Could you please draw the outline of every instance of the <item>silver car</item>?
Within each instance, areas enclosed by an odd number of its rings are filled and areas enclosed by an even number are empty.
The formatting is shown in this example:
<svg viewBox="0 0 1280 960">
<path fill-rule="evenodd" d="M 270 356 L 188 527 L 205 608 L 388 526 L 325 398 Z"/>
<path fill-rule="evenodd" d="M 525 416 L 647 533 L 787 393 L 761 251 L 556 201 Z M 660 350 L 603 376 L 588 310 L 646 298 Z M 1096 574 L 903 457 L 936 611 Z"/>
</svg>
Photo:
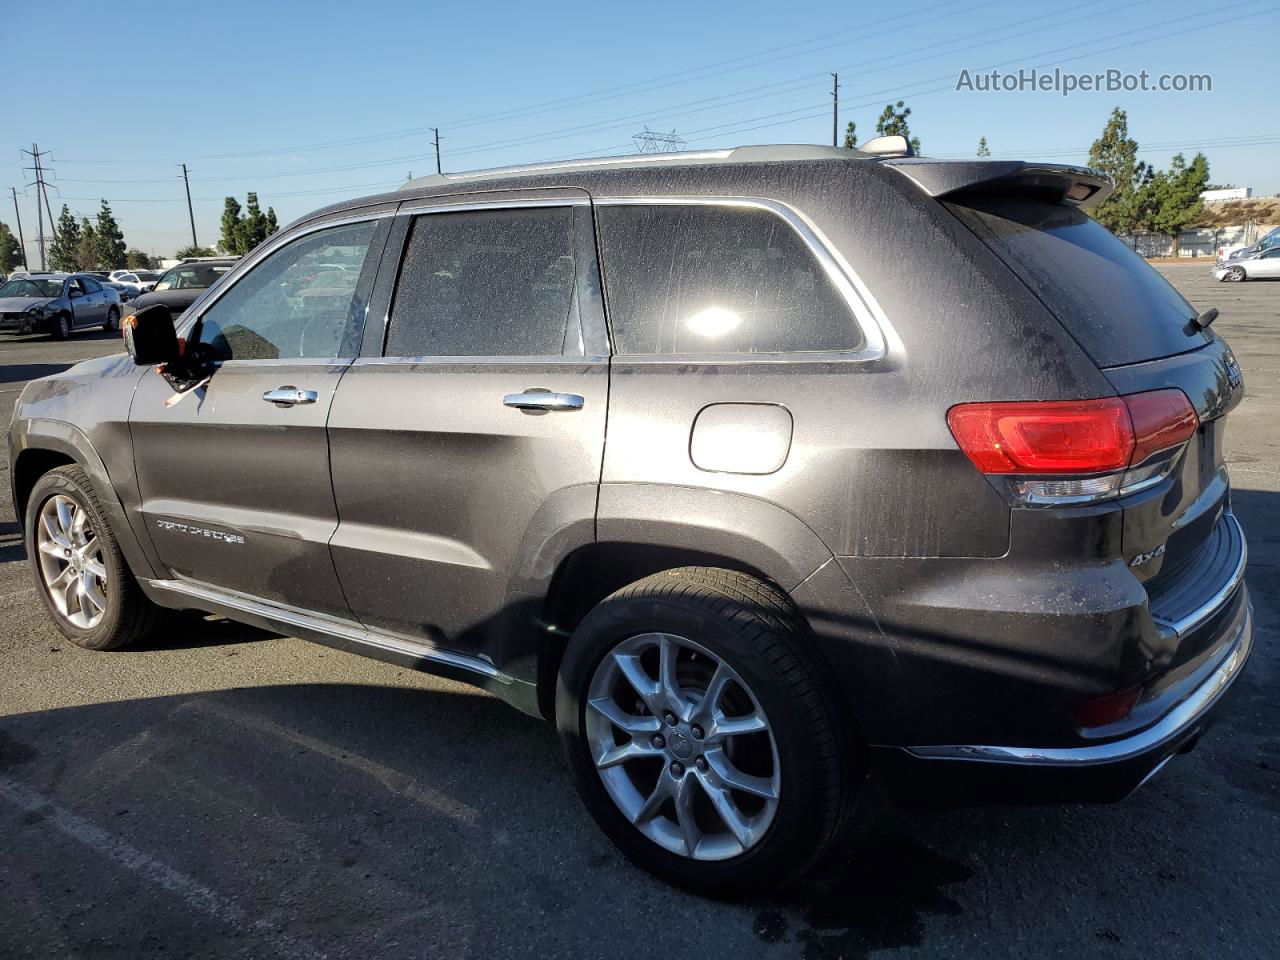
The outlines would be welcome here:
<svg viewBox="0 0 1280 960">
<path fill-rule="evenodd" d="M 101 327 L 106 330 L 118 330 L 121 313 L 121 301 L 117 291 L 91 276 L 84 274 L 37 273 L 14 277 L 0 287 L 0 332 L 24 334 L 45 332 L 57 339 L 67 339 L 77 330 L 87 327 Z"/>
<path fill-rule="evenodd" d="M 1239 282 L 1247 279 L 1266 278 L 1280 278 L 1280 245 L 1272 247 L 1238 259 L 1220 262 L 1212 269 L 1212 273 L 1219 281 L 1230 282 Z"/>
</svg>

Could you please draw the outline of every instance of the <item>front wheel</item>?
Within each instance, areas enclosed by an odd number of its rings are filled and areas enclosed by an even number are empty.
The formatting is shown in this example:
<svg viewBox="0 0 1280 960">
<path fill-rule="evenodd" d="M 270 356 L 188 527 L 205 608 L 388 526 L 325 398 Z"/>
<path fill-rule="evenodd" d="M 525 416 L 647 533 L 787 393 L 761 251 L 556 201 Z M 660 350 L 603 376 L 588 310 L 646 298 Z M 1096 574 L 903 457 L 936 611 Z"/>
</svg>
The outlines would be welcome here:
<svg viewBox="0 0 1280 960">
<path fill-rule="evenodd" d="M 103 329 L 109 332 L 116 332 L 119 328 L 119 310 L 114 306 L 110 308 L 109 307 Z"/>
<path fill-rule="evenodd" d="M 1226 273 L 1223 279 L 1228 282 L 1242 282 L 1246 277 L 1245 271 L 1240 266 L 1236 266 L 1229 269 Z"/>
<path fill-rule="evenodd" d="M 66 340 L 70 338 L 72 333 L 72 326 L 69 318 L 64 314 L 56 317 L 53 321 L 51 327 L 51 335 L 54 340 Z"/>
<path fill-rule="evenodd" d="M 25 526 L 25 544 L 36 586 L 58 630 L 71 641 L 90 650 L 116 649 L 143 637 L 159 624 L 162 611 L 145 596 L 128 568 L 105 517 L 91 481 L 79 466 L 68 465 L 48 472 L 37 481 L 29 498 Z"/>
<path fill-rule="evenodd" d="M 778 886 L 799 875 L 816 860 L 837 833 L 851 802 L 859 761 L 846 744 L 846 730 L 803 629 L 785 594 L 757 579 L 722 569 L 682 568 L 650 576 L 606 598 L 579 624 L 564 655 L 557 693 L 557 721 L 563 746 L 582 798 L 602 829 L 631 859 L 667 881 L 699 892 L 722 895 Z"/>
</svg>

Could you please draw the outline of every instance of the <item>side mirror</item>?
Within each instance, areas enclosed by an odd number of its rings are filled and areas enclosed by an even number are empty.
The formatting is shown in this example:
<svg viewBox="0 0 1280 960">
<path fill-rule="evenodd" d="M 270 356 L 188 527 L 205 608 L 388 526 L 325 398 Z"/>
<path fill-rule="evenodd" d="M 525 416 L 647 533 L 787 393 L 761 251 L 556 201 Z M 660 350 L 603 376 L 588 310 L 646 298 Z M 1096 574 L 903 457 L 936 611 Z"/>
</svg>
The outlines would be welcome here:
<svg viewBox="0 0 1280 960">
<path fill-rule="evenodd" d="M 81 297 L 85 294 L 83 292 L 78 286 L 72 285 L 69 290 L 69 298 L 73 299 Z"/>
<path fill-rule="evenodd" d="M 176 361 L 181 354 L 171 311 L 164 304 L 153 304 L 125 318 L 122 324 L 126 349 L 136 365 L 145 366 Z"/>
</svg>

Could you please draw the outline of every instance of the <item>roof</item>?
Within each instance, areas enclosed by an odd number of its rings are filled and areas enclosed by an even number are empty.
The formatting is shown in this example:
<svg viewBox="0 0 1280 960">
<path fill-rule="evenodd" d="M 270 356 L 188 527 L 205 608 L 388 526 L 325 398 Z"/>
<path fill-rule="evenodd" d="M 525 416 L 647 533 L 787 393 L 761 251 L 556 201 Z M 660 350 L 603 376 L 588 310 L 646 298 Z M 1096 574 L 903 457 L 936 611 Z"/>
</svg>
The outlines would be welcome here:
<svg viewBox="0 0 1280 960">
<path fill-rule="evenodd" d="M 805 144 L 784 144 L 780 145 L 755 145 L 716 150 L 645 154 L 580 159 L 520 165 L 456 173 L 442 173 L 412 179 L 400 187 L 401 191 L 487 179 L 501 179 L 531 175 L 597 169 L 621 170 L 726 163 L 741 163 L 839 159 L 846 160 L 874 158 L 875 154 L 839 147 Z"/>
</svg>

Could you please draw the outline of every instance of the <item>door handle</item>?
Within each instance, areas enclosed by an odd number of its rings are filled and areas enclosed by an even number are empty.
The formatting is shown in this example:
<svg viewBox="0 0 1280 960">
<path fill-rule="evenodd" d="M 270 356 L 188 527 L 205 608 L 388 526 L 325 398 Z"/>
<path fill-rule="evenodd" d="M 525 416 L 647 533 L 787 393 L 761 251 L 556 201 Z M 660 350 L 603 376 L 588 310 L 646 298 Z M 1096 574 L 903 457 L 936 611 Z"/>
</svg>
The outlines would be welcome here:
<svg viewBox="0 0 1280 960">
<path fill-rule="evenodd" d="M 509 407 L 525 410 L 578 410 L 584 406 L 584 398 L 578 395 L 536 390 L 531 390 L 521 393 L 505 395 L 502 403 Z"/>
<path fill-rule="evenodd" d="M 290 385 L 277 388 L 263 393 L 262 399 L 281 407 L 291 407 L 296 405 L 311 404 L 316 402 L 318 398 L 317 391 L 300 389 Z"/>
</svg>

